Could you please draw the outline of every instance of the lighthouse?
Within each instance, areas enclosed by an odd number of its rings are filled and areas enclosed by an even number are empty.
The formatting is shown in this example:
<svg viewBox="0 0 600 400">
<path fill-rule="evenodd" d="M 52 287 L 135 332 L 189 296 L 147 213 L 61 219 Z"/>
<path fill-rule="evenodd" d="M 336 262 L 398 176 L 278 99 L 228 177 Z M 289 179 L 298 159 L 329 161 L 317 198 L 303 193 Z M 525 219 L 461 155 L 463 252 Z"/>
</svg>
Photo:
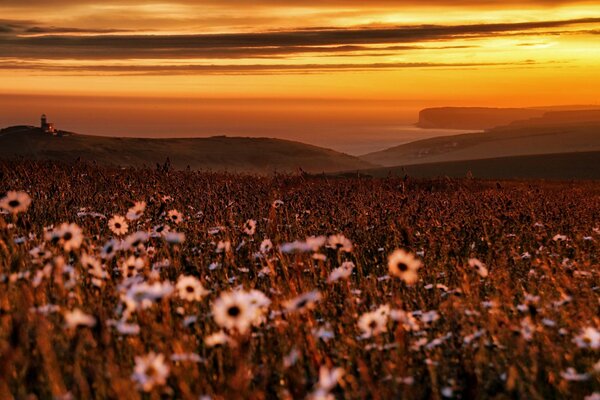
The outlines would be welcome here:
<svg viewBox="0 0 600 400">
<path fill-rule="evenodd" d="M 48 123 L 46 114 L 42 114 L 40 127 L 43 132 L 52 134 L 53 135 L 57 135 L 58 132 L 55 128 L 54 123 Z"/>
</svg>

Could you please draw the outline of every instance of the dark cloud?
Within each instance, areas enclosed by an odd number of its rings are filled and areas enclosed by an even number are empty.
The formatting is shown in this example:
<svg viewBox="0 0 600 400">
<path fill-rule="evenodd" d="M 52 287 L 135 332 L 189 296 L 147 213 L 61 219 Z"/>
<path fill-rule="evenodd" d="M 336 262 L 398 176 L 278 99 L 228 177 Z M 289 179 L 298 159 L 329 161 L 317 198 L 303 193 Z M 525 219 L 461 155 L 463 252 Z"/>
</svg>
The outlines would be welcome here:
<svg viewBox="0 0 600 400">
<path fill-rule="evenodd" d="M 458 6 L 485 7 L 490 7 L 490 1 L 480 0 L 429 0 L 425 1 L 413 0 L 371 0 L 367 2 L 363 0 L 257 0 L 250 2 L 246 0 L 227 0 L 225 6 L 238 7 L 242 6 L 249 7 L 260 7 L 264 6 L 273 7 L 328 7 L 333 6 L 356 7 L 383 7 L 430 6 L 443 6 L 454 7 Z M 68 5 L 75 5 L 79 6 L 87 4 L 93 5 L 99 4 L 98 0 L 2 0 L 0 6 L 19 8 L 28 8 L 32 6 L 52 8 Z M 595 3 L 595 0 L 503 0 L 497 4 L 493 4 L 494 7 L 527 5 L 550 6 L 576 4 Z M 200 6 L 216 5 L 224 7 L 224 2 L 220 0 L 179 0 L 161 2 L 161 4 L 182 4 Z M 148 4 L 148 1 L 136 0 L 103 0 L 101 4 L 127 5 L 140 4 Z"/>
<path fill-rule="evenodd" d="M 450 69 L 465 68 L 470 69 L 482 67 L 522 67 L 536 65 L 532 59 L 516 63 L 378 63 L 361 64 L 357 63 L 335 64 L 282 64 L 274 65 L 270 64 L 234 65 L 139 65 L 133 64 L 129 65 L 59 66 L 33 62 L 11 61 L 0 62 L 0 70 L 33 70 L 41 72 L 56 72 L 81 75 L 91 74 L 96 75 L 102 74 L 115 75 L 185 75 L 193 74 L 214 75 L 246 75 L 302 74 L 347 71 L 358 71 L 436 68 Z"/>
<path fill-rule="evenodd" d="M 273 57 L 296 53 L 322 51 L 326 45 L 332 47 L 331 52 L 348 52 L 365 50 L 364 46 L 377 45 L 395 45 L 416 46 L 421 42 L 431 42 L 465 38 L 474 38 L 558 28 L 574 25 L 595 24 L 600 22 L 600 18 L 586 18 L 569 20 L 511 23 L 481 24 L 448 26 L 442 25 L 431 25 L 396 27 L 343 29 L 333 28 L 307 29 L 284 31 L 272 31 L 257 33 L 235 33 L 192 35 L 172 35 L 96 34 L 92 31 L 86 31 L 87 35 L 77 35 L 78 31 L 69 31 L 64 27 L 64 35 L 49 31 L 45 34 L 33 36 L 22 36 L 8 33 L 0 36 L 0 53 L 3 57 L 26 58 L 62 58 L 95 59 L 206 57 L 210 58 L 216 56 L 227 58 L 254 57 Z M 395 47 L 396 50 L 408 50 L 410 47 Z M 58 28 L 38 28 L 41 30 Z"/>
</svg>

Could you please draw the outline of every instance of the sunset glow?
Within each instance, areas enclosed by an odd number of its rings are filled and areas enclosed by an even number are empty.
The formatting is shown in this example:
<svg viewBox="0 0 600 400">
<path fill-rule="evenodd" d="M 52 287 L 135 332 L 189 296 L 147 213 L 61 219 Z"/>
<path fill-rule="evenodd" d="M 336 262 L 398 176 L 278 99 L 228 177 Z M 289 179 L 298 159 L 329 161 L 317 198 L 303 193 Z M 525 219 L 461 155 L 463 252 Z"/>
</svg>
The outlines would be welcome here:
<svg viewBox="0 0 600 400">
<path fill-rule="evenodd" d="M 310 118 L 320 111 L 310 106 L 312 99 L 354 101 L 357 107 L 371 101 L 394 102 L 400 123 L 414 118 L 414 110 L 424 106 L 449 105 L 526 106 L 597 103 L 600 90 L 600 48 L 598 40 L 600 29 L 600 7 L 596 2 L 560 1 L 508 1 L 496 6 L 476 1 L 447 2 L 389 1 L 260 1 L 251 3 L 240 1 L 166 1 L 153 3 L 134 1 L 62 1 L 3 1 L 0 6 L 0 81 L 2 106 L 9 107 L 13 95 L 22 95 L 34 106 L 44 96 L 81 96 L 105 99 L 108 110 L 113 97 L 156 99 L 186 99 L 255 100 L 255 108 L 281 98 L 305 102 Z M 258 110 L 252 121 L 252 134 L 259 134 L 268 113 Z M 208 132 L 206 125 L 172 130 L 188 135 L 194 128 L 197 134 L 220 133 L 217 127 Z M 113 120 L 112 128 L 125 132 L 125 121 Z M 57 110 L 67 125 L 69 112 Z M 2 123 L 17 122 L 2 114 Z M 109 132 L 96 127 L 98 134 Z M 293 107 L 284 112 L 293 114 Z"/>
</svg>

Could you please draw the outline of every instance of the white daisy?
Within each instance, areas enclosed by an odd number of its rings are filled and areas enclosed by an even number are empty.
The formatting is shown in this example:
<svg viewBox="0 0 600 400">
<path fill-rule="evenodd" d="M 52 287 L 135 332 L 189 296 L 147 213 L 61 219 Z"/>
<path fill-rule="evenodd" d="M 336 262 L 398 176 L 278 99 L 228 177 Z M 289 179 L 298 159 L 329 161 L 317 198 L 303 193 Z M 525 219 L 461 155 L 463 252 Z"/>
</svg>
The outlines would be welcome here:
<svg viewBox="0 0 600 400">
<path fill-rule="evenodd" d="M 31 203 L 31 199 L 29 195 L 24 192 L 10 191 L 0 200 L 0 208 L 15 215 L 22 212 L 26 212 Z"/>
<path fill-rule="evenodd" d="M 62 246 L 65 251 L 70 251 L 79 249 L 83 241 L 83 236 L 81 228 L 78 225 L 74 224 L 63 223 L 59 228 L 57 232 L 59 238 L 59 242 Z"/>
<path fill-rule="evenodd" d="M 224 331 L 221 331 L 211 334 L 204 339 L 206 346 L 210 347 L 223 346 L 227 344 L 234 345 L 235 343 L 231 337 L 227 335 Z"/>
<path fill-rule="evenodd" d="M 573 341 L 578 347 L 583 348 L 590 348 L 595 350 L 600 348 L 600 332 L 593 327 L 587 327 L 582 329 L 581 334 L 574 338 Z"/>
<path fill-rule="evenodd" d="M 331 283 L 336 281 L 340 279 L 346 279 L 350 277 L 352 273 L 355 266 L 353 262 L 346 261 L 339 267 L 333 270 L 330 274 L 328 278 L 327 282 Z"/>
<path fill-rule="evenodd" d="M 131 256 L 121 264 L 121 274 L 125 279 L 130 278 L 135 276 L 143 270 L 146 264 L 144 259 L 139 257 Z"/>
<path fill-rule="evenodd" d="M 379 334 L 387 331 L 387 324 L 390 313 L 390 307 L 387 305 L 383 305 L 374 311 L 362 314 L 358 321 L 358 325 L 359 329 L 363 332 L 362 337 L 364 338 L 368 338 L 379 335 Z"/>
<path fill-rule="evenodd" d="M 480 276 L 484 278 L 488 276 L 488 270 L 485 265 L 481 261 L 476 258 L 470 258 L 468 261 L 469 266 L 475 270 Z"/>
<path fill-rule="evenodd" d="M 126 215 L 126 218 L 131 221 L 134 221 L 140 219 L 143 214 L 146 208 L 146 203 L 145 201 L 141 201 L 139 202 L 135 202 L 133 207 L 131 207 L 128 211 Z"/>
<path fill-rule="evenodd" d="M 167 215 L 168 219 L 172 222 L 176 224 L 178 224 L 182 222 L 183 220 L 183 214 L 176 210 L 170 210 Z"/>
<path fill-rule="evenodd" d="M 256 311 L 254 306 L 249 302 L 246 294 L 235 290 L 234 292 L 222 293 L 218 299 L 212 304 L 212 310 L 215 321 L 219 326 L 232 331 L 236 331 L 242 334 L 246 333 L 252 325 L 256 317 Z"/>
<path fill-rule="evenodd" d="M 263 254 L 265 254 L 271 251 L 274 247 L 272 241 L 269 239 L 264 239 L 261 243 L 260 248 L 260 252 Z"/>
<path fill-rule="evenodd" d="M 169 368 L 166 364 L 164 355 L 151 352 L 144 356 L 136 356 L 134 371 L 131 378 L 137 385 L 140 390 L 147 392 L 151 391 L 156 386 L 165 385 L 169 374 Z"/>
<path fill-rule="evenodd" d="M 192 276 L 185 276 L 181 275 L 178 279 L 176 286 L 177 291 L 180 298 L 186 301 L 199 301 L 205 296 L 209 293 L 202 285 L 200 281 L 196 278 Z"/>
<path fill-rule="evenodd" d="M 115 214 L 108 222 L 109 229 L 116 235 L 123 235 L 127 233 L 129 228 L 129 226 L 126 220 L 122 216 L 116 215 Z"/>
<path fill-rule="evenodd" d="M 287 301 L 283 303 L 284 306 L 288 312 L 308 310 L 314 308 L 316 302 L 320 301 L 322 297 L 321 293 L 318 291 L 310 291 L 312 292 L 305 293 L 293 299 Z"/>
<path fill-rule="evenodd" d="M 255 220 L 251 219 L 247 221 L 246 221 L 243 227 L 243 232 L 248 235 L 251 236 L 255 234 L 256 230 L 257 223 Z"/>
<path fill-rule="evenodd" d="M 65 324 L 67 328 L 75 328 L 79 326 L 83 326 L 92 327 L 96 325 L 96 318 L 90 315 L 86 314 L 79 309 L 74 310 L 65 312 L 64 316 L 65 320 Z"/>
<path fill-rule="evenodd" d="M 327 243 L 327 247 L 331 248 L 337 251 L 351 252 L 353 248 L 352 242 L 343 235 L 341 234 L 335 234 L 337 235 L 332 235 L 328 237 Z"/>
<path fill-rule="evenodd" d="M 390 274 L 400 278 L 409 285 L 416 283 L 418 279 L 417 271 L 422 265 L 421 261 L 415 258 L 412 254 L 400 249 L 393 252 L 388 258 L 388 267 Z"/>
</svg>

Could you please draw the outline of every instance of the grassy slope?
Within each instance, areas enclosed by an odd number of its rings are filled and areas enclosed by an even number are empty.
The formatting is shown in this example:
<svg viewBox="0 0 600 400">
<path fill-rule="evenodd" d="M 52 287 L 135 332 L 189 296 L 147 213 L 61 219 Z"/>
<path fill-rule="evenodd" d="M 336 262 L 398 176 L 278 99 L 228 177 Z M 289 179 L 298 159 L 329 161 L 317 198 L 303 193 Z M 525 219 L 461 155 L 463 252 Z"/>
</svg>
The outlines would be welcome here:
<svg viewBox="0 0 600 400">
<path fill-rule="evenodd" d="M 81 158 L 107 164 L 133 166 L 152 166 L 156 163 L 162 163 L 169 157 L 173 166 L 179 168 L 205 169 L 254 172 L 283 171 L 293 171 L 300 167 L 309 172 L 326 172 L 367 168 L 374 165 L 357 158 L 331 150 L 296 142 L 276 139 L 219 137 L 187 139 L 161 139 L 115 138 L 80 135 L 72 135 L 61 137 L 53 137 L 42 133 L 38 130 L 25 127 L 0 131 L 0 157 L 7 158 L 18 156 L 36 159 L 49 159 L 65 161 Z"/>
<path fill-rule="evenodd" d="M 600 122 L 596 121 L 545 126 L 531 126 L 507 128 L 498 128 L 486 132 L 428 139 L 394 147 L 386 150 L 365 155 L 360 158 L 373 163 L 388 166 L 409 165 L 453 161 L 493 158 L 526 155 L 563 153 L 600 150 Z"/>
<path fill-rule="evenodd" d="M 560 180 L 577 179 L 600 179 L 600 151 L 589 152 L 554 154 L 508 157 L 479 160 L 472 160 L 425 164 L 373 169 L 361 171 L 365 174 L 376 177 L 384 177 L 390 175 L 402 176 L 406 174 L 413 177 L 437 177 L 441 176 L 458 177 L 465 177 L 469 171 L 477 178 L 504 179 L 556 179 Z"/>
</svg>

